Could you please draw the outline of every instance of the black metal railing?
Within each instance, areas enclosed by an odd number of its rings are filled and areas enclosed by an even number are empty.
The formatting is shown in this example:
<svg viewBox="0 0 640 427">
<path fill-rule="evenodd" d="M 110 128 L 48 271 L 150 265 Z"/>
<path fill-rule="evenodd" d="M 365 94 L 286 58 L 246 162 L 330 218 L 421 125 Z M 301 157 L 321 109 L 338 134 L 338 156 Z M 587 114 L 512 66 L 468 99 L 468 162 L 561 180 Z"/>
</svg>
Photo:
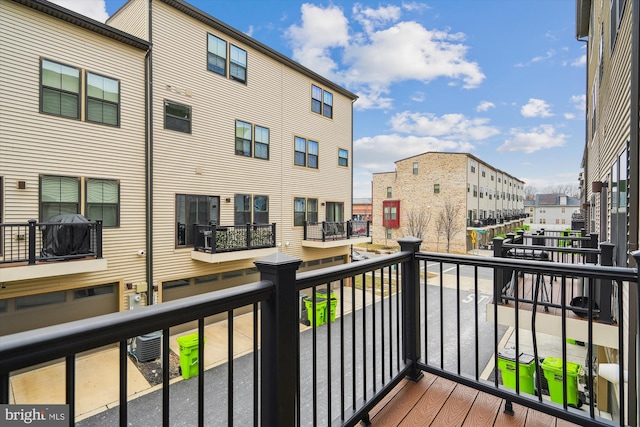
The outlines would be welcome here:
<svg viewBox="0 0 640 427">
<path fill-rule="evenodd" d="M 401 252 L 368 260 L 296 274 L 301 260 L 279 253 L 255 262 L 262 278 L 259 282 L 134 310 L 2 337 L 0 341 L 0 404 L 9 403 L 9 381 L 11 372 L 61 357 L 66 358 L 66 392 L 73 426 L 75 398 L 75 360 L 77 353 L 114 343 L 120 344 L 120 407 L 114 424 L 127 425 L 129 412 L 144 399 L 127 400 L 127 341 L 132 337 L 161 329 L 166 339 L 172 326 L 198 320 L 199 364 L 196 405 L 190 425 L 203 425 L 206 418 L 224 416 L 227 424 L 240 423 L 283 426 L 326 425 L 354 426 L 405 377 L 418 381 L 425 371 L 507 400 L 506 411 L 516 403 L 580 425 L 606 426 L 612 423 L 597 416 L 594 398 L 583 402 L 581 411 L 567 393 L 571 387 L 566 362 L 555 375 L 562 393 L 558 404 L 543 398 L 542 386 L 535 393 L 525 390 L 524 380 L 517 374 L 513 385 L 501 384 L 498 355 L 508 319 L 499 318 L 500 293 L 494 293 L 493 277 L 508 270 L 531 275 L 555 275 L 564 290 L 570 278 L 616 281 L 618 287 L 633 290 L 631 299 L 617 301 L 620 318 L 617 325 L 618 378 L 629 378 L 615 385 L 619 402 L 619 425 L 634 425 L 638 407 L 638 377 L 635 360 L 635 345 L 627 332 L 637 330 L 638 269 L 581 264 L 551 263 L 525 259 L 497 258 L 418 252 L 421 241 L 413 238 L 400 239 Z M 220 384 L 204 374 L 204 328 L 206 316 L 228 312 L 229 363 Z M 568 360 L 567 350 L 568 324 L 569 303 L 564 296 L 559 303 L 561 323 L 558 333 L 559 350 L 557 354 L 540 354 L 546 350 L 537 346 L 535 311 L 515 315 L 515 351 L 518 355 L 528 343 L 533 350 L 535 372 L 540 372 L 542 356 Z M 253 305 L 254 330 L 251 374 L 248 379 L 233 368 L 233 309 Z M 170 401 L 173 395 L 186 400 L 185 394 L 172 393 L 177 383 L 169 385 L 168 371 L 163 371 L 162 412 L 136 419 L 138 425 L 171 425 L 175 408 L 185 402 Z M 586 346 L 586 361 L 595 358 L 594 306 L 589 305 L 586 318 L 578 327 L 572 325 L 572 334 L 579 333 Z M 208 393 L 225 386 L 229 396 L 226 411 L 210 413 Z M 586 388 L 593 393 L 597 373 L 590 363 L 584 367 Z M 312 327 L 300 332 L 301 293 L 307 294 L 304 304 Z M 521 334 L 518 320 L 531 315 L 532 339 Z M 494 297 L 493 323 L 482 320 L 488 298 Z M 163 366 L 169 366 L 169 340 L 163 339 Z M 252 404 L 234 404 L 237 393 Z M 515 373 L 526 367 L 516 358 Z M 494 375 L 486 378 L 482 373 L 487 367 Z M 515 293 L 515 307 L 519 307 L 520 295 Z M 590 286 L 587 297 L 593 297 L 594 288 Z M 640 262 L 640 251 L 632 255 Z"/>
<path fill-rule="evenodd" d="M 370 221 L 360 221 L 353 220 L 344 222 L 333 222 L 325 221 L 317 223 L 304 221 L 304 231 L 303 240 L 329 241 L 334 240 L 343 240 L 358 237 L 370 237 Z"/>
<path fill-rule="evenodd" d="M 265 248 L 271 248 L 276 246 L 276 223 L 270 224 L 252 224 L 228 226 L 216 225 L 194 225 L 195 229 L 195 237 L 194 250 L 210 253 L 217 253 Z"/>
<path fill-rule="evenodd" d="M 35 220 L 29 220 L 28 223 L 6 223 L 0 224 L 0 264 L 7 263 L 26 263 L 31 266 L 40 261 L 61 261 L 91 257 L 102 258 L 102 234 L 103 226 L 101 220 L 78 223 L 39 223 Z"/>
</svg>

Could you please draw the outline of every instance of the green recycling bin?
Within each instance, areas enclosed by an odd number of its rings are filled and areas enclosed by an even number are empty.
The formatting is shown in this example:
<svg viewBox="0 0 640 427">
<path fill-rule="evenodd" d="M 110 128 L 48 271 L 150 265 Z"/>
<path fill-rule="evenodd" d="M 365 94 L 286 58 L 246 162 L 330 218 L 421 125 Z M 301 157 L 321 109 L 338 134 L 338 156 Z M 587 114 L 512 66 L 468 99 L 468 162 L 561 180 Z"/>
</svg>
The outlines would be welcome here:
<svg viewBox="0 0 640 427">
<path fill-rule="evenodd" d="M 501 372 L 504 386 L 516 390 L 516 364 L 515 349 L 510 348 L 501 350 L 498 354 L 498 366 Z M 518 359 L 519 364 L 518 366 L 520 379 L 519 383 L 520 391 L 526 393 L 535 395 L 534 387 L 535 357 L 521 352 Z"/>
<path fill-rule="evenodd" d="M 199 348 L 198 333 L 182 336 L 176 339 L 179 345 L 180 359 L 180 368 L 182 376 L 185 380 L 198 375 L 199 367 L 198 353 Z"/>
<path fill-rule="evenodd" d="M 336 320 L 337 294 L 333 291 L 329 291 L 329 298 L 327 298 L 327 288 L 323 289 L 318 289 L 316 292 L 316 297 L 322 298 L 328 301 L 326 308 L 328 309 L 328 313 L 325 314 L 325 321 L 334 322 Z"/>
<path fill-rule="evenodd" d="M 546 357 L 541 366 L 543 370 L 545 378 L 547 379 L 550 397 L 553 402 L 560 404 L 564 404 L 563 375 L 563 360 L 560 358 L 550 357 Z M 567 404 L 576 407 L 580 407 L 582 402 L 579 399 L 579 393 L 577 387 L 577 380 L 582 367 L 578 363 L 566 362 L 567 380 Z"/>
<path fill-rule="evenodd" d="M 321 298 L 316 295 L 315 305 L 312 297 L 309 297 L 304 300 L 307 311 L 309 321 L 312 326 L 321 326 L 326 322 L 327 302 L 325 298 Z M 314 322 L 314 312 L 315 314 L 315 325 Z"/>
</svg>

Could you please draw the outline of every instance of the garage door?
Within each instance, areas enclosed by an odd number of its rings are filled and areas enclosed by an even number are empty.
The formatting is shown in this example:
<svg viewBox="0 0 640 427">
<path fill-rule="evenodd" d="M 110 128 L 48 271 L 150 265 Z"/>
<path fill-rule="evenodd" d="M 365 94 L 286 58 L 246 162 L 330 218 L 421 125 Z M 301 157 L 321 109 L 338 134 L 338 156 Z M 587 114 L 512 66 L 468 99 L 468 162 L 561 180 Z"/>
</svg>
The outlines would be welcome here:
<svg viewBox="0 0 640 427">
<path fill-rule="evenodd" d="M 118 296 L 119 282 L 91 287 L 33 295 L 0 300 L 0 335 L 5 335 L 86 318 L 119 311 Z"/>
</svg>

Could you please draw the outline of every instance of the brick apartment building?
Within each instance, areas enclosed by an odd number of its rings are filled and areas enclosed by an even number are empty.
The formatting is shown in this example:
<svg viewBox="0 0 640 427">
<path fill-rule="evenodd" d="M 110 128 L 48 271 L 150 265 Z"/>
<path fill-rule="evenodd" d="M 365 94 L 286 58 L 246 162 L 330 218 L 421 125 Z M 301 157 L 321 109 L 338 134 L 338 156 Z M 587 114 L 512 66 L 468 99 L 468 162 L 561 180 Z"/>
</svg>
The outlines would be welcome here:
<svg viewBox="0 0 640 427">
<path fill-rule="evenodd" d="M 410 235 L 421 234 L 424 250 L 445 251 L 447 242 L 443 227 L 438 227 L 438 218 L 449 204 L 452 218 L 450 252 L 465 253 L 474 247 L 472 232 L 476 230 L 479 244 L 486 244 L 493 235 L 511 231 L 522 224 L 524 216 L 523 197 L 524 181 L 496 168 L 469 153 L 427 152 L 411 157 L 396 161 L 396 170 L 392 172 L 377 173 L 373 174 L 373 243 L 394 246 L 397 239 Z"/>
</svg>

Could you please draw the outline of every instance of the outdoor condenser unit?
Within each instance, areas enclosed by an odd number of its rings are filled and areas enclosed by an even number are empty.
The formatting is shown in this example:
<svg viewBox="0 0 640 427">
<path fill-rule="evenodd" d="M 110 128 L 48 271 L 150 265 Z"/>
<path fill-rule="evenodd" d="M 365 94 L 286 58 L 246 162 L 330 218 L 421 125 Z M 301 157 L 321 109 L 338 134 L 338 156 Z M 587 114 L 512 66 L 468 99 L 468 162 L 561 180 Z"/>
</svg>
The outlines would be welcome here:
<svg viewBox="0 0 640 427">
<path fill-rule="evenodd" d="M 138 361 L 143 362 L 154 360 L 160 357 L 161 347 L 161 341 L 162 337 L 161 332 L 158 331 L 136 337 L 136 341 L 135 354 Z"/>
</svg>

